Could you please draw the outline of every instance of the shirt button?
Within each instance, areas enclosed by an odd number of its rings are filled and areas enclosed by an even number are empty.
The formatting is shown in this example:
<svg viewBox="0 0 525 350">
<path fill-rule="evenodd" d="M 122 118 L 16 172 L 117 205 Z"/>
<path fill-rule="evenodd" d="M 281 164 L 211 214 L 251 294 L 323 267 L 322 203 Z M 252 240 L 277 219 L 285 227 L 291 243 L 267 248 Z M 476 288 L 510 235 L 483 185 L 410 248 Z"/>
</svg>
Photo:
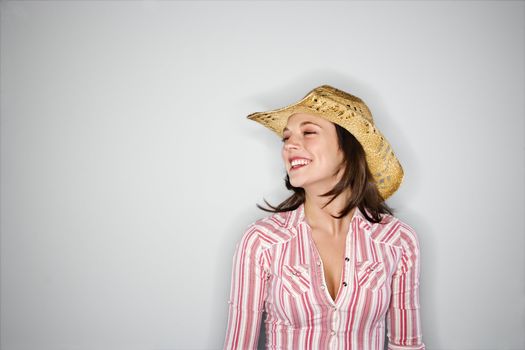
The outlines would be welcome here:
<svg viewBox="0 0 525 350">
<path fill-rule="evenodd" d="M 320 266 L 321 264 L 321 262 L 319 261 L 317 261 L 317 265 Z"/>
<path fill-rule="evenodd" d="M 333 337 L 336 333 L 333 329 L 330 334 L 331 334 Z"/>
<path fill-rule="evenodd" d="M 346 288 L 347 284 L 346 282 L 345 282 L 343 282 L 343 286 L 345 286 Z"/>
<path fill-rule="evenodd" d="M 347 257 L 345 257 L 345 261 L 349 262 L 347 261 L 351 260 Z"/>
<path fill-rule="evenodd" d="M 323 290 L 325 289 L 325 286 L 323 285 L 322 284 L 320 288 Z"/>
</svg>

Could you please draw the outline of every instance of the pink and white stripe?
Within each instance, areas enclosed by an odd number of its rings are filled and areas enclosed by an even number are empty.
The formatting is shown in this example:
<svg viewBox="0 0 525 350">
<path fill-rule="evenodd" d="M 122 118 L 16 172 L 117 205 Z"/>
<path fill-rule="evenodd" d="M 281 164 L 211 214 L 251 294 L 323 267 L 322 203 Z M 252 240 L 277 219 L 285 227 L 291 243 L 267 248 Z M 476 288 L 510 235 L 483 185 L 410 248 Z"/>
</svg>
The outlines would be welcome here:
<svg viewBox="0 0 525 350">
<path fill-rule="evenodd" d="M 419 247 L 416 233 L 412 228 L 393 216 L 386 215 L 380 225 L 368 222 L 359 209 L 355 210 L 347 236 L 341 283 L 336 299 L 332 299 L 326 287 L 322 261 L 313 241 L 310 228 L 305 220 L 303 204 L 295 210 L 284 213 L 277 213 L 252 223 L 247 229 L 238 243 L 233 258 L 228 324 L 223 349 L 256 349 L 263 310 L 267 315 L 265 321 L 266 349 L 335 349 L 380 350 L 384 348 L 385 331 L 388 335 L 388 349 L 393 350 L 418 350 L 425 349 L 422 339 L 419 309 Z"/>
</svg>

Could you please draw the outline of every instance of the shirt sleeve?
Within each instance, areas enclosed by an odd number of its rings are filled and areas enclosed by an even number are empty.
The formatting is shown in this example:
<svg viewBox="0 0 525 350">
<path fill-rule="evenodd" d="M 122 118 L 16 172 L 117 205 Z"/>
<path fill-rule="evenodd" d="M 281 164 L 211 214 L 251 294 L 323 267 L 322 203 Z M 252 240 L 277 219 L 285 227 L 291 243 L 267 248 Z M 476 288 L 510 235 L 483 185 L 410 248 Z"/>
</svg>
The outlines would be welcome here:
<svg viewBox="0 0 525 350">
<path fill-rule="evenodd" d="M 252 224 L 246 231 L 241 239 L 237 244 L 233 259 L 231 278 L 231 285 L 229 301 L 229 311 L 228 322 L 224 346 L 224 349 L 240 349 L 245 350 L 258 348 L 257 346 L 266 290 L 267 276 L 263 261 L 263 249 L 259 235 L 256 226 Z"/>
<path fill-rule="evenodd" d="M 402 250 L 402 255 L 392 280 L 392 294 L 389 309 L 387 313 L 388 337 L 388 350 L 425 350 L 425 345 L 422 341 L 422 336 L 420 316 L 419 293 L 419 273 L 420 269 L 419 252 L 419 245 L 416 233 L 410 226 L 403 224 L 400 229 L 400 242 Z"/>
</svg>

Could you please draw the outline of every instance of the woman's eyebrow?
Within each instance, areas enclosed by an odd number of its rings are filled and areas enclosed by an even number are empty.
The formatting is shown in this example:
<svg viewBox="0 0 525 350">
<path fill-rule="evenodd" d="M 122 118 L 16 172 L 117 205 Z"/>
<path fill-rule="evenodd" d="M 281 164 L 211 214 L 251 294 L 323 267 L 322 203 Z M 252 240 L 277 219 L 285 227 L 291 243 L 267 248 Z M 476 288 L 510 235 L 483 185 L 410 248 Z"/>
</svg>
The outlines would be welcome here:
<svg viewBox="0 0 525 350">
<path fill-rule="evenodd" d="M 301 123 L 300 126 L 300 127 L 307 124 L 311 124 L 316 126 L 322 129 L 323 128 L 319 125 L 315 123 L 309 121 L 305 121 Z M 283 132 L 289 130 L 286 126 L 283 130 Z"/>
</svg>

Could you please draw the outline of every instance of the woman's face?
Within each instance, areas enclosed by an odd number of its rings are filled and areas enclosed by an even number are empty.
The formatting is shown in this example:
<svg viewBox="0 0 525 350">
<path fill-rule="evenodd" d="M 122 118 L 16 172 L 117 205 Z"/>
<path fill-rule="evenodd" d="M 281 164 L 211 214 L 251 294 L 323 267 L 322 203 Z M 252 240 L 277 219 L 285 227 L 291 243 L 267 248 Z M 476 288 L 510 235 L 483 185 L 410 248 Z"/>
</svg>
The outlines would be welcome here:
<svg viewBox="0 0 525 350">
<path fill-rule="evenodd" d="M 343 152 L 339 148 L 337 135 L 335 125 L 331 122 L 314 115 L 303 113 L 296 113 L 289 117 L 283 135 L 283 140 L 282 157 L 292 186 L 297 187 L 301 187 L 306 190 L 318 187 L 322 191 L 326 191 L 332 188 L 335 183 L 339 180 L 333 173 L 340 167 L 344 159 Z"/>
</svg>

